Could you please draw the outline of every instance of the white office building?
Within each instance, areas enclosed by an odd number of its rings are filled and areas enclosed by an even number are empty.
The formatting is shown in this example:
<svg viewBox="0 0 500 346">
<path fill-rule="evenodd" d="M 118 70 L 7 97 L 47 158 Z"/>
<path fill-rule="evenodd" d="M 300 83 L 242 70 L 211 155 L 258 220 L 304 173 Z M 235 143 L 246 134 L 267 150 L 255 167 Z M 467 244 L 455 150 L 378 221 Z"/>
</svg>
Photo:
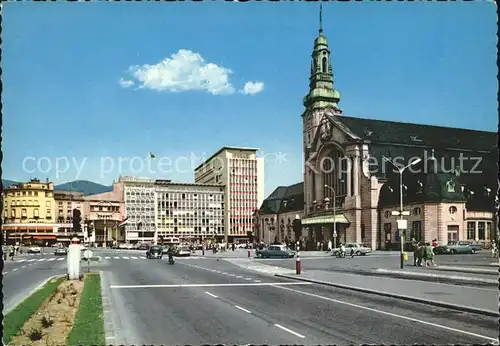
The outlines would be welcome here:
<svg viewBox="0 0 500 346">
<path fill-rule="evenodd" d="M 179 238 L 180 241 L 186 241 L 198 243 L 208 239 L 222 239 L 225 233 L 224 224 L 224 207 L 225 199 L 223 186 L 206 184 L 173 183 L 169 180 L 156 180 L 154 185 L 156 193 L 156 215 L 157 235 L 163 239 L 172 238 Z"/>
<path fill-rule="evenodd" d="M 253 212 L 259 208 L 264 199 L 264 159 L 258 157 L 258 149 L 254 148 L 228 147 L 223 147 L 195 169 L 195 183 L 200 184 L 212 184 L 224 186 L 226 201 L 224 204 L 224 233 L 225 241 L 243 241 L 247 239 L 252 230 L 252 218 Z"/>
</svg>

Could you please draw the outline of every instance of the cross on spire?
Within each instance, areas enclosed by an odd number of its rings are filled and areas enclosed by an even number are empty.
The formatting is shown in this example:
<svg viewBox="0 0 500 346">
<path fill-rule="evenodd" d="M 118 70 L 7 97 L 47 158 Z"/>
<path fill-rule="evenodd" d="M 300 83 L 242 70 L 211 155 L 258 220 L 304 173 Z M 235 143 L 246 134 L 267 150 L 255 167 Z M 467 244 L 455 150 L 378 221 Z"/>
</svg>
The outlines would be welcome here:
<svg viewBox="0 0 500 346">
<path fill-rule="evenodd" d="M 322 23 L 322 4 L 320 4 L 319 20 L 319 33 L 322 33 L 323 32 Z"/>
</svg>

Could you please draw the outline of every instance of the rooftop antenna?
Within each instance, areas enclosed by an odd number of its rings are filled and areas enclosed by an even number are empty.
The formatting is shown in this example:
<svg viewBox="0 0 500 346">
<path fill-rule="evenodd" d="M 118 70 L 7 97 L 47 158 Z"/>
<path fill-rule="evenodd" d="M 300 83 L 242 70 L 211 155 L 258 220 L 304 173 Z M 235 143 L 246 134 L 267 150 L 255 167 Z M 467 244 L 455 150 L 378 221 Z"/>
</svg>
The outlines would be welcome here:
<svg viewBox="0 0 500 346">
<path fill-rule="evenodd" d="M 319 30 L 320 35 L 323 31 L 322 24 L 322 4 L 320 4 L 319 22 L 320 23 Z"/>
</svg>

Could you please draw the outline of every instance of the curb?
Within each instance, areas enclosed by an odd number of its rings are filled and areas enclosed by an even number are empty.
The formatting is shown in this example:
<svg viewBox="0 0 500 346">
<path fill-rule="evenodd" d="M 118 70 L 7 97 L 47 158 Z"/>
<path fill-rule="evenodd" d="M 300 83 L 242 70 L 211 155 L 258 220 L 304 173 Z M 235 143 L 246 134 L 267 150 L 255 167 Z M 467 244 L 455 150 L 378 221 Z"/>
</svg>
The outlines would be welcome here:
<svg viewBox="0 0 500 346">
<path fill-rule="evenodd" d="M 103 312 L 104 327 L 106 344 L 112 344 L 115 342 L 110 342 L 110 340 L 114 340 L 116 337 L 115 329 L 114 326 L 113 321 L 110 315 L 110 304 L 108 292 L 107 292 L 105 287 L 105 283 L 107 283 L 102 271 L 100 269 L 99 273 L 101 282 L 101 297 Z"/>
<path fill-rule="evenodd" d="M 494 269 L 478 268 L 467 268 L 463 267 L 445 266 L 437 266 L 439 267 L 432 268 L 430 269 L 437 272 L 442 271 L 456 272 L 467 273 L 477 274 L 492 275 L 498 275 L 499 271 Z"/>
<path fill-rule="evenodd" d="M 434 282 L 439 282 L 455 284 L 465 284 L 463 285 L 498 287 L 499 281 L 495 280 L 481 279 L 467 278 L 456 276 L 451 276 L 432 274 L 424 275 L 428 273 L 411 273 L 407 272 L 401 273 L 395 272 L 373 271 L 351 270 L 340 270 L 331 268 L 329 271 L 336 272 L 354 274 L 368 276 L 388 277 L 401 279 Z"/>
<path fill-rule="evenodd" d="M 287 275 L 276 274 L 273 276 L 284 278 L 300 281 L 308 282 L 344 289 L 365 293 L 398 299 L 413 302 L 434 306 L 451 309 L 459 311 L 472 313 L 490 317 L 499 317 L 499 312 L 475 308 L 459 305 L 430 300 L 409 296 L 383 292 L 362 288 L 333 283 L 317 280 L 296 277 Z"/>
</svg>

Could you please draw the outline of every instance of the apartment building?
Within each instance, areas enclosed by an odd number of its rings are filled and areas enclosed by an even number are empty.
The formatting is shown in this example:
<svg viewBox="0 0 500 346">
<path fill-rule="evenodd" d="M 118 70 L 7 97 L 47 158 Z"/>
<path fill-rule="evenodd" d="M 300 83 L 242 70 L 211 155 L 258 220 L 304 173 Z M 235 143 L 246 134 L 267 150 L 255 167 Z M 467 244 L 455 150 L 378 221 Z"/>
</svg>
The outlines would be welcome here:
<svg viewBox="0 0 500 346">
<path fill-rule="evenodd" d="M 153 242 L 157 240 L 156 233 L 155 215 L 156 197 L 154 179 L 137 177 L 119 177 L 117 185 L 121 185 L 120 189 L 123 191 L 125 215 L 127 222 L 125 225 L 125 241 L 130 243 L 145 242 Z"/>
<path fill-rule="evenodd" d="M 157 236 L 164 239 L 176 237 L 183 241 L 199 243 L 207 239 L 223 239 L 225 234 L 224 221 L 224 205 L 225 201 L 224 192 L 224 186 L 211 184 L 202 184 L 174 183 L 169 180 L 155 180 L 156 204 L 156 214 Z"/>
<path fill-rule="evenodd" d="M 28 182 L 10 185 L 3 191 L 3 223 L 2 228 L 3 236 L 7 244 L 26 243 L 38 243 L 55 242 L 56 238 L 56 233 L 54 208 L 55 204 L 53 183 L 48 181 L 42 182 L 37 179 L 33 179 Z"/>
<path fill-rule="evenodd" d="M 67 237 L 68 239 L 63 241 L 70 241 L 72 233 L 73 223 L 73 210 L 76 209 L 80 210 L 82 213 L 82 220 L 84 216 L 83 212 L 84 194 L 80 192 L 66 191 L 59 190 L 61 191 L 54 191 L 54 195 L 56 216 L 56 226 L 59 233 L 67 233 L 66 239 Z"/>
<path fill-rule="evenodd" d="M 258 209 L 264 199 L 264 163 L 263 158 L 259 158 L 257 154 L 259 149 L 253 148 L 231 147 L 223 147 L 195 169 L 195 184 L 212 184 L 223 186 L 226 198 L 224 205 L 224 240 L 230 242 L 247 240 L 252 233 L 253 224 L 252 219 L 253 212 Z"/>
</svg>

